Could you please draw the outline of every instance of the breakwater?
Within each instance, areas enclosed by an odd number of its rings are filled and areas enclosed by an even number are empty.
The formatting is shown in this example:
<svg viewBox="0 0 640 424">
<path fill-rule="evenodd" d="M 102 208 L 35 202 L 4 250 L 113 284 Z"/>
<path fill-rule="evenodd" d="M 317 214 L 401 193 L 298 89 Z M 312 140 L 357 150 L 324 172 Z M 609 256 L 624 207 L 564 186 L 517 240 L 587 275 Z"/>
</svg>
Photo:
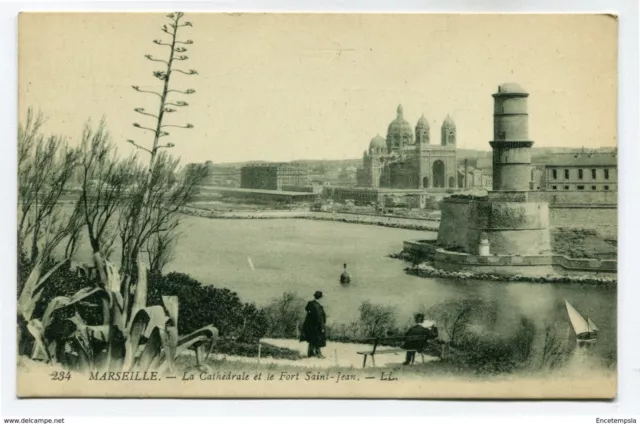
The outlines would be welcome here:
<svg viewBox="0 0 640 424">
<path fill-rule="evenodd" d="M 257 211 L 245 212 L 241 211 L 223 212 L 216 212 L 204 209 L 189 207 L 183 207 L 180 212 L 187 215 L 213 219 L 303 219 L 325 221 L 330 221 L 368 225 L 372 225 L 395 228 L 424 231 L 437 231 L 439 226 L 439 222 L 419 219 L 366 215 L 362 215 L 343 213 L 322 212 L 308 211 Z"/>
</svg>

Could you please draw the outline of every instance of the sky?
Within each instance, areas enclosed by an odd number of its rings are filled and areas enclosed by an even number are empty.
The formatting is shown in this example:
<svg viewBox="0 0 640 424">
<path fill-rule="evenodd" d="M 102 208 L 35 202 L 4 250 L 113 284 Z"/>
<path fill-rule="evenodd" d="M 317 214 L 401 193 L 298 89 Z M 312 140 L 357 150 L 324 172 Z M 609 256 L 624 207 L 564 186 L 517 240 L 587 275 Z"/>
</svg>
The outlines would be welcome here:
<svg viewBox="0 0 640 424">
<path fill-rule="evenodd" d="M 183 69 L 197 69 L 197 76 L 174 75 L 171 80 L 172 89 L 195 89 L 192 95 L 173 95 L 172 99 L 188 101 L 189 106 L 169 115 L 171 124 L 193 123 L 194 129 L 174 129 L 162 140 L 176 144 L 171 152 L 185 162 L 289 161 L 304 159 L 358 159 L 376 134 L 384 136 L 399 103 L 403 105 L 405 118 L 414 127 L 423 112 L 431 126 L 431 143 L 439 143 L 441 122 L 448 114 L 456 121 L 458 148 L 489 150 L 493 131 L 493 97 L 499 84 L 516 81 L 529 92 L 529 136 L 539 147 L 614 147 L 617 143 L 617 20 L 603 15 L 317 14 L 237 14 L 187 13 L 184 17 L 194 25 L 180 30 L 179 38 L 192 40 Z M 132 90 L 132 85 L 155 90 L 162 86 L 151 74 L 163 64 L 145 59 L 144 54 L 165 58 L 169 49 L 152 43 L 153 39 L 169 37 L 159 30 L 169 20 L 162 14 L 138 13 L 22 13 L 19 22 L 19 113 L 22 120 L 29 106 L 42 111 L 48 120 L 42 131 L 63 135 L 76 144 L 88 119 L 95 125 L 103 116 L 120 152 L 127 155 L 133 148 L 127 138 L 149 147 L 153 136 L 131 124 L 152 125 L 152 119 L 135 113 L 136 106 L 156 114 L 159 98 Z"/>
</svg>

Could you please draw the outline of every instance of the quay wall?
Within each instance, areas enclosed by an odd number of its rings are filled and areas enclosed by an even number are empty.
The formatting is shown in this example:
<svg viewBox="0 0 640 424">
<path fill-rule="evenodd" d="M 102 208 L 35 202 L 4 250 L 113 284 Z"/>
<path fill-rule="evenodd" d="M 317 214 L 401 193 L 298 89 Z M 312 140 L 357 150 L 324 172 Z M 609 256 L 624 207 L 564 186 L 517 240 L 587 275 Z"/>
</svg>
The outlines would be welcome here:
<svg viewBox="0 0 640 424">
<path fill-rule="evenodd" d="M 459 252 L 453 252 L 438 248 L 434 243 L 413 240 L 404 242 L 403 246 L 405 251 L 427 257 L 432 257 L 436 268 L 452 271 L 469 271 L 487 273 L 517 275 L 544 275 L 553 274 L 556 269 L 562 273 L 599 274 L 609 275 L 617 273 L 617 260 L 611 259 L 597 259 L 575 258 L 555 254 L 511 256 L 503 255 L 481 256 Z"/>
</svg>

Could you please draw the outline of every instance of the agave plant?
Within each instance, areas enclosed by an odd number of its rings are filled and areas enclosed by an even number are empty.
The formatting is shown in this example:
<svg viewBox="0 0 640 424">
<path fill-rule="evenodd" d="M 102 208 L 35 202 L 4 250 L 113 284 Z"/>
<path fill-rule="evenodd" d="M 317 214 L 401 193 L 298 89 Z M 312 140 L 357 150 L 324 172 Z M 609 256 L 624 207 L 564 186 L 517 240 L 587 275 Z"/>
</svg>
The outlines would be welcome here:
<svg viewBox="0 0 640 424">
<path fill-rule="evenodd" d="M 134 286 L 128 278 L 121 279 L 114 265 L 109 262 L 99 252 L 94 255 L 95 268 L 86 268 L 80 272 L 93 281 L 95 285 L 83 288 L 70 297 L 60 296 L 50 300 L 41 319 L 31 317 L 46 281 L 65 261 L 58 264 L 44 276 L 40 278 L 42 266 L 37 263 L 31 273 L 19 298 L 19 313 L 27 323 L 27 328 L 34 340 L 32 358 L 62 365 L 70 369 L 81 371 L 153 371 L 173 373 L 175 369 L 175 359 L 187 349 L 195 349 L 197 366 L 209 355 L 218 336 L 218 331 L 212 324 L 182 337 L 177 332 L 179 303 L 177 296 L 162 296 L 163 305 L 146 306 L 147 284 L 146 266 L 138 260 L 138 277 Z M 80 306 L 101 308 L 101 322 L 90 325 L 82 314 Z"/>
</svg>

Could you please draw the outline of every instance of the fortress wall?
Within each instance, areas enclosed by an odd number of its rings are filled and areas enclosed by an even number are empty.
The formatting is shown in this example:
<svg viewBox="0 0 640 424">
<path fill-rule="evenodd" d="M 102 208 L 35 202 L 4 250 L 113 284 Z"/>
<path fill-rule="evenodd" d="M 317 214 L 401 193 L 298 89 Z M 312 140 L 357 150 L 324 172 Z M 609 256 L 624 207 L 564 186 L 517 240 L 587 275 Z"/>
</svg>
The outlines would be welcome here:
<svg viewBox="0 0 640 424">
<path fill-rule="evenodd" d="M 468 232 L 470 239 L 480 240 L 480 232 L 486 233 L 490 244 L 490 250 L 491 254 L 507 255 L 532 255 L 547 254 L 551 252 L 551 247 L 549 229 L 509 230 L 485 230 L 472 230 Z M 477 246 L 477 242 L 473 244 L 470 243 L 470 247 Z M 474 250 L 468 250 L 475 254 Z"/>
<path fill-rule="evenodd" d="M 469 253 L 474 253 L 480 240 L 481 233 L 486 233 L 491 246 L 490 250 L 492 254 L 508 254 L 535 255 L 549 253 L 551 249 L 549 230 L 549 211 L 547 203 L 515 202 L 491 202 L 476 202 L 472 211 L 470 228 L 467 232 L 467 244 Z"/>
<path fill-rule="evenodd" d="M 477 254 L 478 247 L 482 233 L 486 233 L 491 245 L 491 253 L 507 254 L 536 255 L 551 252 L 549 229 L 549 212 L 548 205 L 544 203 L 506 202 L 489 202 L 485 200 L 453 199 L 449 198 L 443 202 L 441 208 L 441 220 L 437 242 L 438 246 L 450 250 L 459 250 L 472 254 Z"/>
<path fill-rule="evenodd" d="M 441 205 L 441 218 L 437 241 L 437 245 L 447 249 L 468 249 L 467 235 L 470 218 L 471 200 L 467 199 L 457 199 L 445 198 Z"/>
<path fill-rule="evenodd" d="M 618 201 L 618 193 L 615 189 L 615 184 L 611 184 L 611 191 L 591 191 L 591 184 L 585 181 L 585 190 L 575 191 L 564 191 L 560 190 L 556 191 L 538 191 L 529 193 L 530 198 L 534 197 L 548 201 L 552 205 L 560 204 L 583 205 L 617 205 Z M 562 188 L 562 183 L 558 183 L 559 188 Z M 572 181 L 571 185 L 576 185 Z"/>
<path fill-rule="evenodd" d="M 570 208 L 562 208 L 554 207 L 550 209 L 550 222 L 552 227 L 585 228 L 594 228 L 603 238 L 617 239 L 618 227 L 618 212 L 617 208 L 591 208 L 587 207 L 579 208 L 574 207 Z"/>
<path fill-rule="evenodd" d="M 563 273 L 580 272 L 578 273 L 609 274 L 617 273 L 617 260 L 581 259 L 557 255 L 507 256 L 495 256 L 483 257 L 461 253 L 437 250 L 435 254 L 434 263 L 436 268 L 452 271 L 466 271 L 495 274 L 543 276 L 553 272 L 554 267 L 558 267 Z"/>
</svg>

